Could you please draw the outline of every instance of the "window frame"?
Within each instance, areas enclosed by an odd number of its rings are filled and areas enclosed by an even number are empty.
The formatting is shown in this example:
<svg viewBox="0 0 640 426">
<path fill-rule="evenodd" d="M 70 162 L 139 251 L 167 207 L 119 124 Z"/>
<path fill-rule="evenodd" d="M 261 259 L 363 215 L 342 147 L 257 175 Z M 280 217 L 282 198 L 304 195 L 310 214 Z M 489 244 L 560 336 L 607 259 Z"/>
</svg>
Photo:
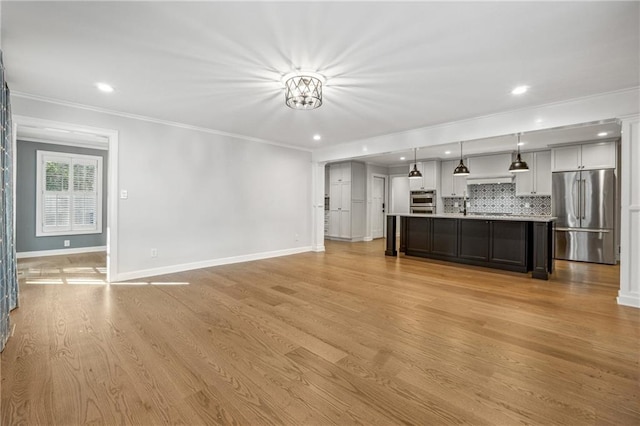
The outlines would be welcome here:
<svg viewBox="0 0 640 426">
<path fill-rule="evenodd" d="M 71 153 L 41 150 L 36 150 L 36 237 L 65 236 L 95 234 L 100 234 L 104 231 L 102 229 L 103 179 L 103 160 L 102 156 Z M 68 163 L 70 172 L 67 192 L 70 198 L 70 206 L 69 229 L 59 230 L 45 230 L 44 220 L 44 195 L 46 191 L 44 183 L 45 175 L 45 162 L 52 159 L 61 160 Z M 95 229 L 74 229 L 74 210 L 73 201 L 75 192 L 73 189 L 73 173 L 74 160 L 78 163 L 96 162 L 96 222 Z M 78 225 L 81 227 L 86 227 L 86 225 Z"/>
</svg>

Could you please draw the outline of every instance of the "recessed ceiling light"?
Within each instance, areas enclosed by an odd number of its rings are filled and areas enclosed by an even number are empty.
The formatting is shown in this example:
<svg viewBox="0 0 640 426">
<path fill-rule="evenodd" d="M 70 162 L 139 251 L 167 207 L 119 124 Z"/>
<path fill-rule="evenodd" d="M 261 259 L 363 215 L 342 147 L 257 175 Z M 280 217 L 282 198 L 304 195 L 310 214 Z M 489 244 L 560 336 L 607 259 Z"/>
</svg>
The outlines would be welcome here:
<svg viewBox="0 0 640 426">
<path fill-rule="evenodd" d="M 514 88 L 511 92 L 513 95 L 517 95 L 524 94 L 529 88 L 529 86 L 525 85 L 521 85 L 523 86 L 518 86 Z"/>
<path fill-rule="evenodd" d="M 521 146 L 522 146 L 526 144 L 526 142 L 520 142 L 516 145 Z"/>
<path fill-rule="evenodd" d="M 407 158 L 404 157 L 400 157 L 400 160 L 403 161 Z"/>
<path fill-rule="evenodd" d="M 608 134 L 608 132 L 601 132 L 597 134 L 597 136 L 601 137 L 609 135 Z"/>
<path fill-rule="evenodd" d="M 446 156 L 447 155 L 451 154 L 451 151 L 445 151 Z"/>
<path fill-rule="evenodd" d="M 543 120 L 542 119 L 538 119 L 534 122 L 538 124 L 539 124 L 543 122 Z"/>
<path fill-rule="evenodd" d="M 110 93 L 114 91 L 114 88 L 110 85 L 106 83 L 102 82 L 99 82 L 94 85 L 97 87 L 98 91 L 99 90 L 106 93 Z"/>
<path fill-rule="evenodd" d="M 321 140 L 321 136 L 318 134 L 316 134 L 313 136 L 313 140 L 317 141 Z"/>
</svg>

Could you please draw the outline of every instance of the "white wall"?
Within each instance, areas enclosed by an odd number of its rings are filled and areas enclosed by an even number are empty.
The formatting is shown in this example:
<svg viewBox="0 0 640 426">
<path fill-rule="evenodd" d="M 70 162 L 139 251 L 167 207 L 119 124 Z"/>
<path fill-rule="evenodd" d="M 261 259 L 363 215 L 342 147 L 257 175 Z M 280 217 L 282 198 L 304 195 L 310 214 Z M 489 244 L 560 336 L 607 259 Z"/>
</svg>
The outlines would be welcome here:
<svg viewBox="0 0 640 426">
<path fill-rule="evenodd" d="M 128 200 L 118 200 L 117 269 L 116 279 L 128 279 L 234 261 L 311 250 L 312 192 L 309 152 L 244 140 L 207 132 L 14 96 L 11 100 L 14 114 L 117 130 L 119 134 L 118 169 L 119 188 L 112 188 L 117 191 L 128 190 Z M 158 258 L 150 257 L 152 247 L 158 250 Z"/>
</svg>

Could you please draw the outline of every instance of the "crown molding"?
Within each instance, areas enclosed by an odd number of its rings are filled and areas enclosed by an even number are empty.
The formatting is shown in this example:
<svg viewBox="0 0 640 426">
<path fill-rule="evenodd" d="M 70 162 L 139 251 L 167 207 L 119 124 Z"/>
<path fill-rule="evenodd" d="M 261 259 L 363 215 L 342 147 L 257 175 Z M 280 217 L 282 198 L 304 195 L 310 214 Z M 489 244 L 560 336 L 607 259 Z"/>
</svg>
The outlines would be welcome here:
<svg viewBox="0 0 640 426">
<path fill-rule="evenodd" d="M 226 132 L 213 129 L 176 122 L 135 114 L 129 113 L 62 100 L 16 91 L 12 91 L 10 96 L 31 100 L 49 103 L 58 105 L 68 107 L 117 116 L 130 119 L 142 121 L 195 131 L 253 142 L 267 144 L 300 151 L 308 152 L 312 152 L 312 149 L 300 147 L 292 145 L 248 136 L 244 135 Z"/>
</svg>

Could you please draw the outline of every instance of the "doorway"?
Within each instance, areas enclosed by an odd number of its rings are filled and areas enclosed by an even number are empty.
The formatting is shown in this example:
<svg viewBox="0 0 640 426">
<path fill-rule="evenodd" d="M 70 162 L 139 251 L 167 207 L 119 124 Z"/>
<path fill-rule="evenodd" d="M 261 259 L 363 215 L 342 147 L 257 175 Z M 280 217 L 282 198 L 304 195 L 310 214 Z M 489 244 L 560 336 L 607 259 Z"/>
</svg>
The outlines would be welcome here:
<svg viewBox="0 0 640 426">
<path fill-rule="evenodd" d="M 371 217 L 372 221 L 372 238 L 375 239 L 384 237 L 385 206 L 386 208 L 385 199 L 386 176 L 373 176 L 372 195 L 372 213 Z"/>
<path fill-rule="evenodd" d="M 16 222 L 17 256 L 25 264 L 30 263 L 29 258 L 52 257 L 44 263 L 67 257 L 66 262 L 75 263 L 80 258 L 92 259 L 98 262 L 93 267 L 102 276 L 101 281 L 108 282 L 117 276 L 116 252 L 116 192 L 116 181 L 118 135 L 116 131 L 16 115 L 14 119 L 13 144 L 15 154 L 13 165 L 14 180 L 22 185 L 14 186 L 14 203 L 18 209 L 22 204 L 21 223 Z M 56 191 L 56 199 L 72 200 L 76 202 L 56 203 L 54 212 L 50 203 L 30 203 L 38 190 L 37 183 L 43 180 L 43 172 L 47 177 L 47 190 Z M 49 175 L 60 170 L 62 183 L 73 178 L 73 185 L 61 183 L 62 188 L 49 188 Z M 47 212 L 46 219 L 37 220 L 36 214 L 42 210 Z M 74 191 L 84 191 L 81 198 Z"/>
</svg>

